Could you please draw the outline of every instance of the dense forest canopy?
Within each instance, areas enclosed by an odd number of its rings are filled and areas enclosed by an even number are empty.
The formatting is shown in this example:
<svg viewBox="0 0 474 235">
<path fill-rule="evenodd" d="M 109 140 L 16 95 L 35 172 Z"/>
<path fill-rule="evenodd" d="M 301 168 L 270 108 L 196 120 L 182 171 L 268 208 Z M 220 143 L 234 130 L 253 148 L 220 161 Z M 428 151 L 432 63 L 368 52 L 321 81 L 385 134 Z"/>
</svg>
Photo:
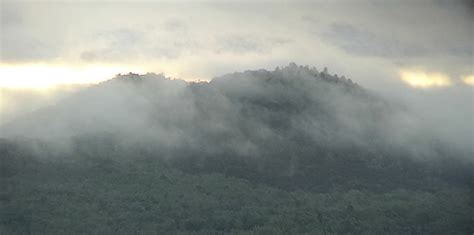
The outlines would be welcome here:
<svg viewBox="0 0 474 235">
<path fill-rule="evenodd" d="M 454 143 L 412 113 L 408 107 L 385 99 L 365 89 L 345 77 L 292 63 L 272 71 L 260 70 L 229 74 L 206 82 L 187 82 L 155 74 L 135 74 L 119 75 L 110 80 L 72 95 L 53 106 L 35 112 L 0 127 L 0 166 L 1 178 L 0 231 L 7 233 L 152 233 L 243 233 L 254 234 L 335 233 L 366 233 L 467 234 L 474 231 L 473 171 L 474 163 L 472 146 Z"/>
</svg>

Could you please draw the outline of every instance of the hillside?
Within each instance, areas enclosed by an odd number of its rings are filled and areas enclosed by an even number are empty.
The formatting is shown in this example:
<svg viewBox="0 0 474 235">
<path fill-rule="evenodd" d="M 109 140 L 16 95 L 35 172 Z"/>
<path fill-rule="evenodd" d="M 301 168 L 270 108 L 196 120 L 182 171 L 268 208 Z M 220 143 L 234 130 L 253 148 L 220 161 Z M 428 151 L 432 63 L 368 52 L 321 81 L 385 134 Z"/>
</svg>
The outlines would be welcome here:
<svg viewBox="0 0 474 235">
<path fill-rule="evenodd" d="M 38 111 L 1 127 L 0 153 L 3 190 L 1 197 L 0 231 L 8 233 L 27 233 L 31 231 L 46 233 L 148 233 L 156 231 L 163 233 L 241 233 L 256 234 L 335 233 L 368 233 L 465 234 L 473 231 L 473 193 L 472 152 L 453 147 L 402 105 L 385 100 L 348 79 L 311 68 L 291 64 L 273 71 L 261 70 L 235 73 L 215 78 L 209 82 L 191 83 L 154 74 L 139 75 L 135 74 L 119 75 L 115 78 L 69 96 L 54 106 Z"/>
</svg>

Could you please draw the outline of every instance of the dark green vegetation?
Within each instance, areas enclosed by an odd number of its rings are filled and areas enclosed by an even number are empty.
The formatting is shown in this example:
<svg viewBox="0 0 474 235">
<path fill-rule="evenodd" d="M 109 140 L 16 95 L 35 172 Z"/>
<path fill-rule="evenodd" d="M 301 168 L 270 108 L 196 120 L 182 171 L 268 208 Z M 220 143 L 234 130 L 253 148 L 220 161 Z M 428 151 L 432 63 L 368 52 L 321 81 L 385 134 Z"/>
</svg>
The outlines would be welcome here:
<svg viewBox="0 0 474 235">
<path fill-rule="evenodd" d="M 474 230 L 474 194 L 472 152 L 452 148 L 449 143 L 423 128 L 404 130 L 399 109 L 366 92 L 352 82 L 312 70 L 292 65 L 282 70 L 269 71 L 252 71 L 219 78 L 208 84 L 192 84 L 153 77 L 132 75 L 120 77 L 81 94 L 21 122 L 14 123 L 3 130 L 17 135 L 7 139 L 0 139 L 0 234 L 6 234 L 156 234 L 305 234 L 471 234 Z M 22 129 L 31 130 L 30 138 L 18 137 Z"/>
<path fill-rule="evenodd" d="M 135 156 L 104 156 L 111 149 L 104 149 L 90 157 L 83 155 L 69 156 L 65 159 L 37 159 L 7 143 L 1 143 L 1 214 L 0 221 L 2 234 L 55 233 L 69 234 L 74 233 L 126 234 L 143 233 L 192 233 L 289 234 L 301 233 L 322 234 L 360 233 L 367 234 L 469 234 L 473 229 L 472 218 L 473 214 L 472 187 L 458 181 L 442 180 L 438 176 L 419 172 L 406 177 L 407 187 L 391 185 L 378 185 L 379 180 L 365 180 L 364 177 L 372 177 L 372 172 L 357 172 L 358 177 L 345 183 L 344 178 L 353 176 L 354 172 L 342 170 L 356 166 L 342 161 L 338 164 L 350 166 L 333 169 L 333 176 L 327 172 L 307 175 L 306 184 L 316 186 L 325 185 L 333 181 L 334 188 L 326 190 L 305 189 L 297 184 L 288 188 L 276 187 L 266 173 L 273 170 L 270 165 L 265 171 L 239 178 L 238 175 L 251 171 L 246 165 L 224 160 L 219 161 L 230 166 L 220 170 L 216 168 L 192 173 L 185 173 L 156 158 Z M 274 181 L 299 181 L 292 177 L 275 176 Z M 404 172 L 402 168 L 389 166 L 393 169 L 378 169 L 389 172 Z M 456 171 L 451 173 L 461 176 L 467 172 Z M 183 160 L 182 165 L 190 164 Z M 422 186 L 419 190 L 413 186 Z M 376 186 L 378 190 L 370 190 Z"/>
</svg>

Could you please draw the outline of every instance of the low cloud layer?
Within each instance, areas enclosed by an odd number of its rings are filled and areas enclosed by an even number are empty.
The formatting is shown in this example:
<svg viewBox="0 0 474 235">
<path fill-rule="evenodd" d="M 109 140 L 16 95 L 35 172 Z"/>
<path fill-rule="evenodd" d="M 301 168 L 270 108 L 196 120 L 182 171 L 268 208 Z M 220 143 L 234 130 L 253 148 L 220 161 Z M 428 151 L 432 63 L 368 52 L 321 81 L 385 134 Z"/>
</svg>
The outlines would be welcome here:
<svg viewBox="0 0 474 235">
<path fill-rule="evenodd" d="M 42 89 L 22 89 L 4 88 L 0 88 L 0 126 L 9 122 L 13 122 L 17 118 L 30 115 L 35 111 L 55 104 L 64 98 L 81 89 L 85 88 L 85 86 L 74 85 L 76 86 L 63 86 L 52 88 L 46 90 Z"/>
<path fill-rule="evenodd" d="M 181 155 L 187 152 L 200 155 L 231 154 L 254 157 L 280 151 L 297 151 L 302 147 L 344 148 L 380 152 L 396 152 L 402 155 L 411 155 L 423 158 L 438 156 L 453 150 L 456 157 L 472 154 L 473 131 L 453 132 L 460 128 L 473 127 L 465 119 L 456 117 L 454 111 L 445 117 L 444 123 L 437 123 L 438 119 L 427 119 L 427 115 L 415 110 L 416 105 L 410 106 L 395 103 L 373 94 L 346 78 L 315 69 L 291 64 L 273 71 L 259 70 L 231 74 L 216 78 L 209 83 L 190 83 L 180 80 L 171 80 L 161 75 L 150 74 L 144 75 L 132 74 L 121 76 L 92 88 L 83 90 L 51 107 L 33 113 L 2 127 L 2 137 L 39 139 L 51 143 L 60 143 L 66 147 L 85 136 L 86 140 L 94 136 L 111 138 L 126 146 L 156 149 L 165 156 L 179 151 Z"/>
</svg>

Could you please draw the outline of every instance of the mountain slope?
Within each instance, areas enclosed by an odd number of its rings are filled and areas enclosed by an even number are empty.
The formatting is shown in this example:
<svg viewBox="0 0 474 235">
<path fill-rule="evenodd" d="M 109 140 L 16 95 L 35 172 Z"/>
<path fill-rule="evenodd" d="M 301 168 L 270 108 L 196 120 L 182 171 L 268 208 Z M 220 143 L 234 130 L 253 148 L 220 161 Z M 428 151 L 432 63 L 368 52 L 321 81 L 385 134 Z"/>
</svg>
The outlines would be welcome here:
<svg viewBox="0 0 474 235">
<path fill-rule="evenodd" d="M 133 231 L 191 232 L 210 233 L 214 232 L 325 233 L 347 233 L 351 231 L 383 233 L 463 233 L 472 231 L 473 160 L 472 154 L 452 147 L 401 105 L 395 105 L 375 95 L 349 80 L 295 64 L 272 71 L 262 70 L 231 74 L 216 78 L 208 83 L 189 83 L 154 74 L 139 75 L 135 74 L 122 75 L 64 99 L 55 106 L 44 109 L 2 127 L 0 151 L 3 184 L 10 185 L 3 195 L 3 208 L 11 214 L 3 214 L 2 227 L 8 231 L 17 231 L 23 223 L 45 233 L 62 231 L 87 232 L 97 231 L 129 233 Z M 40 212 L 49 210 L 58 211 L 39 221 Z M 97 215 L 89 219 L 78 219 L 82 216 Z M 61 208 L 53 204 L 61 200 Z M 86 223 L 95 225 L 88 229 Z"/>
<path fill-rule="evenodd" d="M 55 141 L 67 139 L 84 134 L 105 133 L 123 134 L 131 141 L 141 142 L 152 139 L 164 148 L 179 146 L 184 142 L 193 147 L 218 145 L 214 142 L 224 140 L 219 149 L 225 146 L 243 154 L 251 155 L 253 150 L 258 152 L 262 141 L 299 136 L 311 142 L 339 148 L 341 144 L 348 145 L 371 145 L 390 140 L 390 145 L 419 145 L 417 122 L 401 109 L 371 94 L 348 80 L 304 67 L 292 64 L 284 68 L 273 71 L 258 70 L 232 74 L 213 79 L 210 83 L 189 83 L 179 80 L 170 80 L 161 75 L 148 74 L 142 76 L 134 74 L 124 75 L 85 90 L 60 102 L 55 106 L 38 112 L 3 127 L 2 132 L 4 136 L 25 136 Z M 426 131 L 424 138 L 431 138 L 425 141 L 435 141 Z M 404 131 L 400 125 L 407 127 Z"/>
</svg>

